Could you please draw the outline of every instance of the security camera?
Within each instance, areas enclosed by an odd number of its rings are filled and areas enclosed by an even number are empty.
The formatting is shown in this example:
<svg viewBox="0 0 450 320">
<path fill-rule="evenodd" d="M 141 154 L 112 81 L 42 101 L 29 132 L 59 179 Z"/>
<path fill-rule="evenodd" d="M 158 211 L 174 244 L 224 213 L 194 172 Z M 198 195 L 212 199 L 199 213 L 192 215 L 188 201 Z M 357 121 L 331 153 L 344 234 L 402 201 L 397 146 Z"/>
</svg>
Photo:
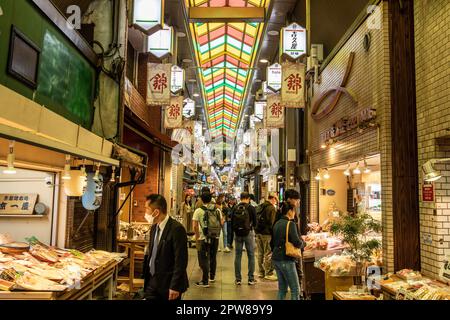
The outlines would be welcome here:
<svg viewBox="0 0 450 320">
<path fill-rule="evenodd" d="M 49 176 L 47 177 L 45 177 L 45 184 L 49 187 L 53 186 L 53 177 Z"/>
</svg>

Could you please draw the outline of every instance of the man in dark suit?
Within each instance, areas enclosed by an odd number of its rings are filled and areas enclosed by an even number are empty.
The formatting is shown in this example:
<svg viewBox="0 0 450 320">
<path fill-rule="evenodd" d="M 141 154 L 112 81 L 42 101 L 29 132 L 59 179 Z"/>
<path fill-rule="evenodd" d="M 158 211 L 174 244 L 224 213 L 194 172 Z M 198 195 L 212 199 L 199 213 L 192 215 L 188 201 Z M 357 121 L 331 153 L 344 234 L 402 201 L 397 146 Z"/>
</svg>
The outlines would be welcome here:
<svg viewBox="0 0 450 320">
<path fill-rule="evenodd" d="M 146 210 L 146 214 L 153 223 L 151 229 L 148 256 L 149 263 L 145 268 L 144 295 L 147 300 L 180 300 L 182 295 L 187 289 L 189 285 L 188 277 L 186 271 L 188 263 L 188 254 L 187 237 L 185 229 L 180 223 L 170 217 L 167 213 L 167 203 L 164 197 L 160 195 L 154 194 L 148 196 L 145 206 Z"/>
</svg>

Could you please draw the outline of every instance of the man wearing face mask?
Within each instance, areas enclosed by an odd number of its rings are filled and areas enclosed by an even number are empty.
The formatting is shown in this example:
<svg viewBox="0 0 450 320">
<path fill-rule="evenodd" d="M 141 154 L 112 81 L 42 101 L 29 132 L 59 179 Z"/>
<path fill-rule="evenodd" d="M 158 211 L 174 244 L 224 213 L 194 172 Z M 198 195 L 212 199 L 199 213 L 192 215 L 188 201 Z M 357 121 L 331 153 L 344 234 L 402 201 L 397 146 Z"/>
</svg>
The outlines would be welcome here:
<svg viewBox="0 0 450 320">
<path fill-rule="evenodd" d="M 182 224 L 171 218 L 167 213 L 167 203 L 164 197 L 156 194 L 148 195 L 145 205 L 146 213 L 146 217 L 152 225 L 150 236 L 149 251 L 148 249 L 149 257 L 143 261 L 150 261 L 145 269 L 144 294 L 146 300 L 180 300 L 183 293 L 187 291 L 189 284 L 186 270 L 188 263 L 188 254 L 187 237 L 185 229 Z"/>
</svg>

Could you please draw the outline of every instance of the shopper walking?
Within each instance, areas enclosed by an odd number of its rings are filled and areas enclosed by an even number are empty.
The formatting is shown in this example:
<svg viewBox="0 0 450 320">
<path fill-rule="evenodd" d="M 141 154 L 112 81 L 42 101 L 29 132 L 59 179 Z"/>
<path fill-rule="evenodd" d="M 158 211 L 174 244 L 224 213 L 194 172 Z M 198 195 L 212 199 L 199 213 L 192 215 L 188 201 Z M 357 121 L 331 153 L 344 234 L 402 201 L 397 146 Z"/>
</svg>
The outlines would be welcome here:
<svg viewBox="0 0 450 320">
<path fill-rule="evenodd" d="M 302 248 L 302 242 L 299 236 L 297 229 L 294 224 L 295 208 L 292 204 L 287 203 L 283 205 L 282 214 L 282 218 L 275 223 L 273 230 L 273 235 L 271 245 L 273 253 L 272 255 L 272 259 L 278 278 L 278 285 L 279 289 L 278 294 L 278 300 L 285 300 L 287 292 L 289 286 L 291 293 L 291 300 L 300 300 L 300 284 L 296 269 L 296 259 L 286 255 L 286 238 L 290 242 L 297 248 Z"/>
<path fill-rule="evenodd" d="M 258 256 L 259 277 L 264 279 L 273 281 L 278 280 L 274 274 L 274 270 L 271 259 L 272 252 L 270 245 L 276 213 L 277 196 L 271 193 L 269 196 L 267 201 L 260 205 L 257 209 L 257 221 L 255 230 L 256 234 L 256 240 Z"/>
<path fill-rule="evenodd" d="M 223 204 L 222 212 L 223 216 L 223 240 L 224 252 L 227 253 L 231 252 L 230 247 L 230 243 L 229 239 L 231 235 L 230 236 L 231 224 L 231 208 L 230 208 L 228 203 L 225 201 Z"/>
<path fill-rule="evenodd" d="M 236 253 L 235 254 L 235 281 L 236 285 L 241 285 L 242 281 L 241 270 L 241 264 L 243 248 L 244 244 L 246 249 L 248 258 L 248 284 L 253 286 L 256 282 L 254 277 L 255 267 L 255 237 L 254 228 L 256 225 L 256 212 L 254 207 L 250 205 L 250 197 L 248 193 L 245 192 L 241 194 L 241 202 L 234 208 L 232 216 L 232 228 L 235 234 Z"/>
<path fill-rule="evenodd" d="M 183 214 L 183 219 L 184 219 L 187 232 L 191 232 L 192 230 L 192 220 L 193 210 L 194 212 L 191 202 L 192 198 L 191 197 L 189 194 L 186 194 L 184 201 L 182 210 Z"/>
<path fill-rule="evenodd" d="M 229 219 L 230 219 L 227 227 L 228 227 L 227 231 L 228 241 L 228 248 L 233 249 L 234 236 L 234 232 L 232 226 L 232 220 L 233 212 L 237 204 L 237 202 L 235 198 L 233 196 L 229 201 Z"/>
<path fill-rule="evenodd" d="M 188 263 L 187 237 L 185 229 L 182 224 L 171 218 L 167 213 L 167 203 L 164 197 L 156 194 L 147 196 L 145 206 L 146 214 L 152 223 L 149 246 L 149 257 L 143 260 L 149 262 L 149 266 L 145 266 L 144 293 L 145 300 L 180 300 L 183 294 L 188 288 L 189 284 L 186 270 Z"/>
<path fill-rule="evenodd" d="M 193 226 L 195 234 L 199 265 L 202 270 L 202 280 L 196 283 L 196 285 L 205 288 L 209 287 L 209 282 L 215 282 L 216 268 L 217 265 L 216 260 L 221 226 L 220 213 L 216 210 L 215 205 L 211 203 L 212 194 L 204 192 L 201 197 L 204 205 L 196 210 L 195 210 L 193 218 Z"/>
</svg>

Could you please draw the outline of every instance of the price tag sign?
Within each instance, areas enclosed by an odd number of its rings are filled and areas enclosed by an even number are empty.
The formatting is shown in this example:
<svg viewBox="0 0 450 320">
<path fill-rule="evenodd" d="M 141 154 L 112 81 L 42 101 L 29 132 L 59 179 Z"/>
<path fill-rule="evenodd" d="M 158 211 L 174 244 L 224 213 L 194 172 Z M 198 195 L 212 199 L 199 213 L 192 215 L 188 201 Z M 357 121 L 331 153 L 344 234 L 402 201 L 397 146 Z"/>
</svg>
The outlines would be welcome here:
<svg viewBox="0 0 450 320">
<path fill-rule="evenodd" d="M 434 184 L 431 182 L 424 182 L 422 186 L 422 198 L 423 202 L 434 202 Z"/>
</svg>

